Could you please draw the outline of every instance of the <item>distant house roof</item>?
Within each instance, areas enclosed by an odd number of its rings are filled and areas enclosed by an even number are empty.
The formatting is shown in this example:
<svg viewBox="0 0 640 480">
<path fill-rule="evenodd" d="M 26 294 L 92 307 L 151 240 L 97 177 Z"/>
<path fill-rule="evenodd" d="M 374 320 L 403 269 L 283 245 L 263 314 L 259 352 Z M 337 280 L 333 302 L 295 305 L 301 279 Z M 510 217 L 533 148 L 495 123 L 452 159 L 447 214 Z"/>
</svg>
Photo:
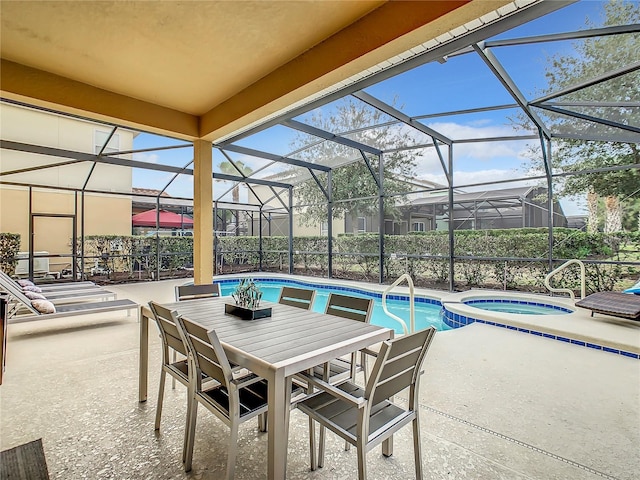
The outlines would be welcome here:
<svg viewBox="0 0 640 480">
<path fill-rule="evenodd" d="M 154 196 L 158 196 L 159 193 L 161 197 L 171 197 L 170 195 L 163 191 L 162 194 L 160 190 L 154 189 L 148 189 L 144 188 L 132 187 L 132 193 L 142 195 Z"/>
<path fill-rule="evenodd" d="M 456 203 L 480 201 L 493 201 L 525 197 L 529 195 L 534 190 L 541 187 L 517 187 L 504 189 L 465 193 L 456 193 L 454 198 Z M 434 195 L 429 197 L 419 198 L 411 201 L 411 205 L 424 205 L 448 203 L 448 195 Z"/>
<path fill-rule="evenodd" d="M 436 189 L 437 190 L 443 189 L 447 189 L 447 186 L 442 184 L 437 183 L 430 180 L 415 177 L 411 177 L 404 175 L 395 174 L 394 177 L 398 180 L 410 185 L 420 188 Z"/>
</svg>

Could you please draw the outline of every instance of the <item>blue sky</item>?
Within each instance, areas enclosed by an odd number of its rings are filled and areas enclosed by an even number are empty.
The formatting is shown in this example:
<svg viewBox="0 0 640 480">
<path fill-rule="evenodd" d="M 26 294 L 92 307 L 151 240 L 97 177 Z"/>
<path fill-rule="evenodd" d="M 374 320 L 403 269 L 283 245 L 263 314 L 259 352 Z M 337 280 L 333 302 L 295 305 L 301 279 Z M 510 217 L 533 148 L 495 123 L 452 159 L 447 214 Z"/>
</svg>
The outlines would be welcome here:
<svg viewBox="0 0 640 480">
<path fill-rule="evenodd" d="M 513 100 L 477 55 L 472 54 L 450 58 L 444 64 L 430 63 L 367 88 L 366 92 L 383 101 L 402 109 L 408 115 L 413 116 L 502 104 L 513 104 Z M 460 185 L 527 176 L 524 152 L 528 149 L 526 141 L 460 144 L 454 147 L 456 184 Z M 533 99 L 545 88 L 544 67 L 549 56 L 556 54 L 566 54 L 572 52 L 572 42 L 555 42 L 517 47 L 501 47 L 494 50 L 497 58 L 505 67 L 527 99 Z M 513 38 L 584 29 L 586 17 L 596 24 L 601 23 L 603 2 L 599 0 L 584 0 L 500 35 L 494 38 Z M 515 115 L 513 110 L 425 119 L 423 123 L 455 139 L 513 135 L 514 130 L 508 117 Z M 276 126 L 243 140 L 239 144 L 280 155 L 289 154 L 292 139 L 299 134 L 285 127 Z M 135 154 L 135 159 L 183 167 L 192 159 L 192 148 Z M 434 152 L 422 152 L 416 177 L 446 183 Z M 134 174 L 134 187 L 163 188 L 174 175 L 168 173 L 136 170 Z M 147 134 L 139 134 L 134 143 L 135 149 L 178 144 L 182 142 Z M 190 197 L 194 194 L 191 176 L 179 176 L 167 190 L 170 195 Z M 231 159 L 243 161 L 255 171 L 269 163 L 258 159 L 230 153 Z M 567 214 L 581 213 L 584 209 L 580 201 L 567 201 L 562 202 Z M 217 196 L 232 187 L 218 181 L 214 187 Z M 214 150 L 214 172 L 225 159 Z M 272 167 L 258 176 L 265 176 L 278 171 L 281 167 Z M 331 109 L 330 105 L 323 108 L 326 114 Z M 506 183 L 503 188 L 517 186 Z"/>
</svg>

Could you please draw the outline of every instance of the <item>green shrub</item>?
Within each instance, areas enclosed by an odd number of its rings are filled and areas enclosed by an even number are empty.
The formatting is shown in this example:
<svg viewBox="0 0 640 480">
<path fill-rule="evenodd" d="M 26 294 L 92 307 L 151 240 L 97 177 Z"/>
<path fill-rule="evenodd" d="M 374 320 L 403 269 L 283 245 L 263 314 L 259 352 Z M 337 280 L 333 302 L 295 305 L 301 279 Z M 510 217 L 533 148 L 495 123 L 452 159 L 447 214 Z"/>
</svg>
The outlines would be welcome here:
<svg viewBox="0 0 640 480">
<path fill-rule="evenodd" d="M 14 274 L 17 261 L 15 258 L 19 251 L 21 242 L 19 234 L 7 233 L 2 232 L 0 235 L 0 269 L 10 276 Z"/>
<path fill-rule="evenodd" d="M 548 269 L 549 238 L 546 228 L 455 231 L 455 254 L 458 258 L 455 262 L 455 280 L 468 287 L 529 288 L 544 290 L 543 281 Z M 193 237 L 94 236 L 85 238 L 85 254 L 91 258 L 86 262 L 90 269 L 96 262 L 110 272 L 128 272 L 132 278 L 136 265 L 143 265 L 146 271 L 153 272 L 156 268 L 156 254 L 159 248 L 161 270 L 171 273 L 193 262 Z M 384 276 L 391 281 L 404 273 L 409 273 L 414 280 L 447 284 L 449 275 L 449 240 L 447 231 L 415 232 L 405 235 L 385 235 Z M 613 260 L 636 262 L 640 253 L 640 232 L 623 232 L 611 235 L 593 234 L 570 229 L 555 228 L 554 237 L 554 259 Z M 379 276 L 379 235 L 375 233 L 337 235 L 333 242 L 333 274 L 338 277 L 377 281 Z M 217 261 L 232 269 L 258 270 L 260 263 L 260 238 L 255 236 L 226 236 L 217 238 Z M 324 235 L 293 238 L 295 269 L 311 275 L 327 276 L 328 272 L 328 240 Z M 640 269 L 634 266 L 598 265 L 589 264 L 587 268 L 587 284 L 590 291 L 618 289 L 626 277 L 637 277 Z M 288 236 L 264 236 L 262 240 L 262 265 L 264 270 L 289 271 Z M 580 290 L 578 267 L 566 270 L 553 281 L 554 285 Z M 483 260 L 474 257 L 489 257 L 497 260 Z M 118 251 L 113 251 L 113 245 L 118 245 Z"/>
</svg>

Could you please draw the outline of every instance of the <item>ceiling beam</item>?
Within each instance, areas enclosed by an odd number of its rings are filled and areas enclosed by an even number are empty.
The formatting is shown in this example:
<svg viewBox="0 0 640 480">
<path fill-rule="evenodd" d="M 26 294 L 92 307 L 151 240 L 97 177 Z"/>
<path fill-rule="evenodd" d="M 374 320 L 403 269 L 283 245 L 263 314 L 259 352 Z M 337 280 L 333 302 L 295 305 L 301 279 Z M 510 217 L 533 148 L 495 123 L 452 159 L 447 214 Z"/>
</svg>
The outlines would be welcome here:
<svg viewBox="0 0 640 480">
<path fill-rule="evenodd" d="M 116 122 L 122 126 L 187 140 L 192 140 L 198 138 L 199 131 L 198 127 L 199 121 L 196 116 L 99 88 L 64 77 L 16 63 L 5 59 L 1 59 L 0 68 L 0 86 L 3 97 L 20 102 L 66 113 L 88 116 L 97 121 Z"/>
</svg>

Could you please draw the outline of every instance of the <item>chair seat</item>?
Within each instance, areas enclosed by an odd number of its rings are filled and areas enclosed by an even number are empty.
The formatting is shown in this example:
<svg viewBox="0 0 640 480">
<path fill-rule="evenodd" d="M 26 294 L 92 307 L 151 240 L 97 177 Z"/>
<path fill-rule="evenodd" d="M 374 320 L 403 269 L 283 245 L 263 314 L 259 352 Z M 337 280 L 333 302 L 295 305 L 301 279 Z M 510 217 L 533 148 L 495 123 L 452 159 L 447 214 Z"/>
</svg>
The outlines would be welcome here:
<svg viewBox="0 0 640 480">
<path fill-rule="evenodd" d="M 188 372 L 189 368 L 187 359 L 169 364 L 166 368 L 179 380 L 185 385 L 188 385 Z M 204 374 L 200 374 L 203 381 L 209 378 Z"/>
<path fill-rule="evenodd" d="M 300 402 L 297 407 L 312 418 L 320 423 L 330 427 L 333 431 L 340 432 L 341 436 L 355 445 L 357 441 L 357 431 L 358 411 L 357 407 L 326 392 L 320 392 Z M 391 428 L 397 429 L 413 420 L 415 413 L 401 408 L 388 400 L 384 400 L 372 406 L 369 427 L 369 436 L 367 443 L 374 442 L 377 437 Z M 364 397 L 365 390 L 352 383 L 346 382 L 336 386 L 340 389 L 355 397 Z"/>
<path fill-rule="evenodd" d="M 350 362 L 342 359 L 336 359 L 329 362 L 329 377 L 333 379 L 336 375 L 350 374 L 351 365 Z M 324 375 L 324 365 L 319 365 L 314 367 L 313 373 L 315 377 L 322 379 Z"/>
<path fill-rule="evenodd" d="M 349 360 L 339 358 L 329 362 L 329 377 L 330 383 L 337 383 L 349 379 L 351 375 L 351 364 Z M 324 379 L 325 370 L 323 365 L 314 366 L 313 373 L 316 378 Z M 362 371 L 362 366 L 358 364 L 356 367 L 356 372 Z"/>
<path fill-rule="evenodd" d="M 240 410 L 239 415 L 242 417 L 256 412 L 260 410 L 266 410 L 268 398 L 268 384 L 266 380 L 260 380 L 246 387 L 239 389 Z M 219 384 L 200 393 L 201 398 L 205 399 L 211 405 L 221 411 L 227 416 L 229 415 L 229 398 L 226 386 Z"/>
<path fill-rule="evenodd" d="M 166 368 L 171 371 L 171 373 L 185 385 L 188 385 L 189 378 L 188 375 L 188 364 L 187 360 L 180 361 L 169 364 Z"/>
</svg>

